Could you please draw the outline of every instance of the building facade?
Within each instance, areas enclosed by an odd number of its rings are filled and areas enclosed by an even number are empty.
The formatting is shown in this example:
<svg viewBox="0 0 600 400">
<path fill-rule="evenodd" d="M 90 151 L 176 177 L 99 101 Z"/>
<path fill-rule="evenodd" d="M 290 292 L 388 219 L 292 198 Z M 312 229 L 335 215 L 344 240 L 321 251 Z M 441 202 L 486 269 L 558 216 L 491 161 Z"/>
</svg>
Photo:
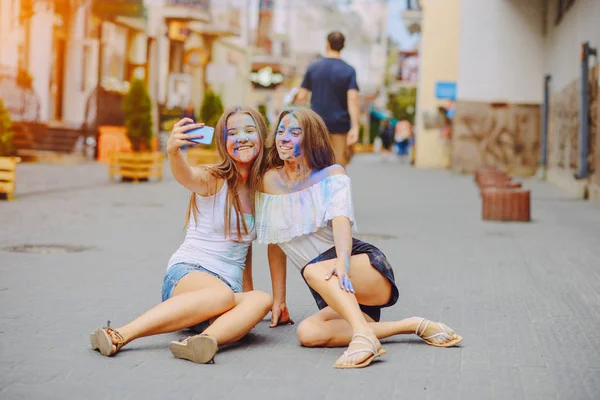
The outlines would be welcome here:
<svg viewBox="0 0 600 400">
<path fill-rule="evenodd" d="M 598 99 L 598 58 L 591 55 L 600 45 L 600 2 L 592 0 L 536 0 L 524 2 L 497 0 L 482 2 L 475 0 L 442 1 L 438 0 L 422 0 L 422 36 L 420 52 L 421 59 L 417 124 L 416 165 L 426 167 L 451 167 L 458 172 L 470 172 L 482 164 L 494 165 L 519 174 L 532 175 L 541 164 L 549 180 L 581 196 L 596 197 L 600 181 L 598 141 L 600 107 Z M 448 143 L 441 133 L 440 118 L 430 118 L 437 108 L 451 109 L 451 138 Z"/>
</svg>

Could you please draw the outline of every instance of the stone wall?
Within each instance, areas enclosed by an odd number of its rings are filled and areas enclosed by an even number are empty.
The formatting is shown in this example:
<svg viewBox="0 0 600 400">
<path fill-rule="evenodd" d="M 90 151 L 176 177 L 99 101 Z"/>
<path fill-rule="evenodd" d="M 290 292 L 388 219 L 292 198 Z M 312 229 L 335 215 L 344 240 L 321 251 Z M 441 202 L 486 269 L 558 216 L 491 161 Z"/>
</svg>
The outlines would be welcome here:
<svg viewBox="0 0 600 400">
<path fill-rule="evenodd" d="M 540 106 L 525 104 L 501 104 L 478 102 L 458 101 L 456 105 L 456 113 L 453 124 L 452 145 L 452 169 L 457 172 L 470 173 L 480 166 L 487 165 L 494 166 L 519 175 L 530 175 L 534 173 L 539 161 L 540 147 Z"/>
<path fill-rule="evenodd" d="M 552 93 L 550 97 L 550 107 L 548 141 L 548 180 L 578 196 L 583 197 L 589 192 L 590 197 L 597 197 L 598 188 L 589 185 L 600 185 L 600 91 L 598 85 L 600 66 L 596 65 L 590 72 L 589 86 L 590 90 L 590 149 L 587 161 L 590 175 L 588 179 L 577 180 L 573 177 L 579 167 L 579 158 L 578 154 L 579 148 L 580 106 L 580 83 L 578 78 L 565 87 Z"/>
</svg>

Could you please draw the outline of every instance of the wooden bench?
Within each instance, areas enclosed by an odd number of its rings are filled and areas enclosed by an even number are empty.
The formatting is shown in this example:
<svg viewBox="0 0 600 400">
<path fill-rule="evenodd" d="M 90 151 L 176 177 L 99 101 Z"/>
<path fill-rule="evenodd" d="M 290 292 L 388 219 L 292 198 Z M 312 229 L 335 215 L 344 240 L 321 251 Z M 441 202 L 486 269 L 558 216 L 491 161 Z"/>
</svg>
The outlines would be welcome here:
<svg viewBox="0 0 600 400">
<path fill-rule="evenodd" d="M 114 152 L 110 154 L 109 169 L 109 176 L 112 180 L 115 175 L 119 176 L 123 179 L 130 179 L 136 182 L 154 177 L 161 181 L 163 176 L 164 154 L 160 152 L 144 152 L 122 153 Z"/>
<path fill-rule="evenodd" d="M 16 166 L 22 160 L 18 157 L 0 157 L 0 196 L 4 197 L 8 200 L 12 200 L 14 198 L 14 194 L 16 186 L 15 182 L 16 178 Z"/>
</svg>

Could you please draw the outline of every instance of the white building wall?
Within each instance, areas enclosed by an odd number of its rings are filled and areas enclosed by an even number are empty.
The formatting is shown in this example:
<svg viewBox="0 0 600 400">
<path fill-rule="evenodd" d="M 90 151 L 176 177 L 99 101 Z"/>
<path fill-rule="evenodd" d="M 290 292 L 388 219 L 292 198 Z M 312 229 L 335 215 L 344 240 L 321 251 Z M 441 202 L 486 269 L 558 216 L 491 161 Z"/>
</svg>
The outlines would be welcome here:
<svg viewBox="0 0 600 400">
<path fill-rule="evenodd" d="M 544 72 L 552 75 L 552 90 L 559 90 L 578 78 L 580 74 L 580 44 L 587 41 L 600 52 L 600 0 L 577 0 L 564 16 L 560 23 L 556 26 L 556 6 L 557 0 L 549 0 L 549 5 L 546 26 L 545 55 Z M 592 57 L 589 62 L 594 62 Z"/>
<path fill-rule="evenodd" d="M 17 68 L 18 64 L 18 46 L 21 35 L 18 22 L 19 8 L 19 1 L 7 0 L 0 0 L 0 66 L 8 67 L 12 69 Z"/>
<path fill-rule="evenodd" d="M 88 99 L 95 87 L 97 83 L 98 49 L 97 42 L 86 37 L 86 19 L 88 18 L 85 6 L 81 6 L 71 15 L 69 37 L 66 48 L 65 74 L 64 79 L 63 120 L 66 124 L 71 125 L 79 126 L 84 122 L 86 105 Z"/>
<path fill-rule="evenodd" d="M 544 48 L 543 24 L 544 0 L 517 1 L 513 0 L 461 0 L 460 5 L 461 16 L 460 27 L 458 94 L 458 100 L 491 102 L 495 101 L 517 103 L 541 103 L 543 94 Z"/>
<path fill-rule="evenodd" d="M 40 100 L 40 120 L 44 122 L 48 121 L 49 117 L 50 88 L 49 88 L 51 68 L 49 64 L 52 59 L 52 47 L 54 15 L 52 7 L 44 3 L 37 3 L 35 7 L 35 13 L 31 19 L 29 58 L 29 71 L 33 79 L 33 87 Z"/>
</svg>

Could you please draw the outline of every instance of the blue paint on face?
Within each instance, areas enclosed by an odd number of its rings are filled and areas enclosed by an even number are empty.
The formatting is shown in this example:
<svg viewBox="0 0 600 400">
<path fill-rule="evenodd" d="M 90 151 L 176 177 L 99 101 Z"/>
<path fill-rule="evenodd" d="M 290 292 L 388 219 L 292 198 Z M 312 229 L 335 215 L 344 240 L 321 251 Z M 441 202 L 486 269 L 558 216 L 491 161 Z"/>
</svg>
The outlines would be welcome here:
<svg viewBox="0 0 600 400">
<path fill-rule="evenodd" d="M 291 114 L 284 116 L 280 122 L 277 130 L 276 141 L 276 145 L 279 157 L 285 161 L 299 158 L 303 156 L 303 151 L 301 145 L 303 137 L 302 129 L 297 119 Z"/>
</svg>

